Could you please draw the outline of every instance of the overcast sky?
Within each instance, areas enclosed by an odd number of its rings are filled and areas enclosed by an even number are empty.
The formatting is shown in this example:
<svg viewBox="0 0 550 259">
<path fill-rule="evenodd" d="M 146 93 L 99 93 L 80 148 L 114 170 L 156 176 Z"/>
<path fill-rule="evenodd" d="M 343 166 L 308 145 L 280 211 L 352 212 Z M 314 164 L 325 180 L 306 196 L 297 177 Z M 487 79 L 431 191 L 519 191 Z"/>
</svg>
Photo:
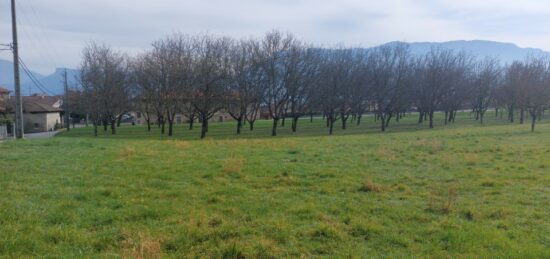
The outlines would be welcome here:
<svg viewBox="0 0 550 259">
<path fill-rule="evenodd" d="M 291 32 L 303 40 L 327 46 L 341 43 L 346 45 L 368 47 L 395 40 L 410 41 L 438 41 L 483 39 L 515 43 L 522 47 L 532 47 L 550 50 L 550 2 L 544 0 L 327 0 L 129 0 L 15 0 L 18 4 L 20 47 L 20 52 L 23 59 L 31 69 L 46 74 L 51 73 L 57 67 L 78 67 L 81 51 L 86 42 L 93 41 L 104 43 L 134 54 L 147 48 L 151 41 L 175 32 L 190 33 L 207 32 L 212 34 L 239 37 L 262 36 L 267 30 L 276 29 Z M 0 0 L 0 44 L 11 42 L 11 32 L 8 0 Z M 1 51 L 0 59 L 12 59 L 9 51 Z"/>
</svg>

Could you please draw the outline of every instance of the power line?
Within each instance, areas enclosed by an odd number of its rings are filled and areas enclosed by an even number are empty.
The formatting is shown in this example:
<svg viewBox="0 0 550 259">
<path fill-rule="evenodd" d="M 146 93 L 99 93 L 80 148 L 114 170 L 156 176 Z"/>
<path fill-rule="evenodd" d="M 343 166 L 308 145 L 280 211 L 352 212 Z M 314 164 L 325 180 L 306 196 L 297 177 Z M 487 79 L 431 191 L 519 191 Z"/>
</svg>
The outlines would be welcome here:
<svg viewBox="0 0 550 259">
<path fill-rule="evenodd" d="M 55 95 L 52 91 L 48 90 L 35 76 L 26 65 L 21 58 L 19 58 L 20 64 L 24 71 L 28 76 L 36 87 L 45 93 L 52 95 L 52 96 Z"/>
</svg>

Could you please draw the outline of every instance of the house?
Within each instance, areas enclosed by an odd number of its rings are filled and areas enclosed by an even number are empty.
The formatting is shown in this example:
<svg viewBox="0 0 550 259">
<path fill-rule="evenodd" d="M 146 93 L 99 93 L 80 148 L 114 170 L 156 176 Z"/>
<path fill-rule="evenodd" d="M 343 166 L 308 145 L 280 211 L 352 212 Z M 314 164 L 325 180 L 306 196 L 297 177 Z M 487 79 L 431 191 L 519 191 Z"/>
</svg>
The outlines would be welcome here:
<svg viewBox="0 0 550 259">
<path fill-rule="evenodd" d="M 25 132 L 39 132 L 52 131 L 58 128 L 63 123 L 63 111 L 61 108 L 63 102 L 61 97 L 55 96 L 48 96 L 41 94 L 35 94 L 31 96 L 23 96 L 23 117 Z"/>
<path fill-rule="evenodd" d="M 23 118 L 25 133 L 30 133 L 51 131 L 55 130 L 61 126 L 63 121 L 63 111 L 61 107 L 63 103 L 62 98 L 58 96 L 47 96 L 43 94 L 34 94 L 34 95 L 22 97 L 23 107 Z M 15 101 L 12 97 L 9 102 L 11 110 L 15 110 Z"/>
</svg>

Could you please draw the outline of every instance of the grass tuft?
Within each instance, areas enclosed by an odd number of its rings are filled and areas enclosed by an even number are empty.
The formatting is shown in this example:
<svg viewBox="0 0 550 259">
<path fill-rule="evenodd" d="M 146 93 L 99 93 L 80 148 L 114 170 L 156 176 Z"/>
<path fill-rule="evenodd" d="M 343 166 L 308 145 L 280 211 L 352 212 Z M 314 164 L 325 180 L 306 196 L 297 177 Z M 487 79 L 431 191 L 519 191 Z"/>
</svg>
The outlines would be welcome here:
<svg viewBox="0 0 550 259">
<path fill-rule="evenodd" d="M 160 241 L 142 233 L 139 233 L 137 238 L 132 238 L 127 236 L 122 242 L 123 250 L 123 258 L 148 259 L 157 259 L 162 257 L 161 248 L 161 243 Z"/>
<path fill-rule="evenodd" d="M 373 192 L 380 193 L 384 191 L 386 189 L 381 185 L 377 184 L 373 182 L 371 178 L 366 178 L 363 182 L 361 188 L 360 186 L 359 191 L 364 192 Z"/>
<path fill-rule="evenodd" d="M 119 151 L 119 157 L 118 155 L 119 161 L 124 160 L 130 159 L 131 158 L 135 155 L 136 151 L 134 147 L 126 147 Z"/>
<path fill-rule="evenodd" d="M 245 158 L 242 156 L 233 156 L 226 158 L 223 162 L 223 172 L 227 174 L 237 174 L 241 173 L 245 165 Z"/>
<path fill-rule="evenodd" d="M 458 193 L 456 187 L 449 187 L 445 193 L 440 192 L 442 191 L 434 192 L 430 193 L 428 200 L 429 200 L 428 207 L 428 211 L 436 213 L 446 214 L 450 214 L 454 210 L 458 196 Z"/>
</svg>

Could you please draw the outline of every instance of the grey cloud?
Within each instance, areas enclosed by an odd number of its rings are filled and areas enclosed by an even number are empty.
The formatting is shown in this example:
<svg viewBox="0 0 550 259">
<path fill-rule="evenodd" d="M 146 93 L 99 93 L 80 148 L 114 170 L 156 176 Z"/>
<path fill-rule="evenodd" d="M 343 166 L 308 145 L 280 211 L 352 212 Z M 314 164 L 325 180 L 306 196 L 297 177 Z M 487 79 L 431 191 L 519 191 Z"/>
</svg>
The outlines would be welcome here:
<svg viewBox="0 0 550 259">
<path fill-rule="evenodd" d="M 531 0 L 518 1 L 438 0 L 363 0 L 316 0 L 159 0 L 155 1 L 145 0 L 50 0 L 46 1 L 18 0 L 21 22 L 21 52 L 30 67 L 44 73 L 53 71 L 55 67 L 78 67 L 82 47 L 91 40 L 108 44 L 120 49 L 135 53 L 148 47 L 151 41 L 174 32 L 191 33 L 206 32 L 237 37 L 262 36 L 267 30 L 275 28 L 294 33 L 300 38 L 316 44 L 330 45 L 340 43 L 351 45 L 371 46 L 394 40 L 423 41 L 441 41 L 463 39 L 482 39 L 515 42 L 525 46 L 550 49 L 550 40 L 546 36 L 550 30 L 550 6 L 543 1 Z M 11 35 L 9 27 L 9 1 L 0 1 L 0 34 Z M 1 52 L 0 59 L 11 59 L 9 53 Z M 9 37 L 2 37 L 2 43 L 9 41 Z"/>
</svg>

